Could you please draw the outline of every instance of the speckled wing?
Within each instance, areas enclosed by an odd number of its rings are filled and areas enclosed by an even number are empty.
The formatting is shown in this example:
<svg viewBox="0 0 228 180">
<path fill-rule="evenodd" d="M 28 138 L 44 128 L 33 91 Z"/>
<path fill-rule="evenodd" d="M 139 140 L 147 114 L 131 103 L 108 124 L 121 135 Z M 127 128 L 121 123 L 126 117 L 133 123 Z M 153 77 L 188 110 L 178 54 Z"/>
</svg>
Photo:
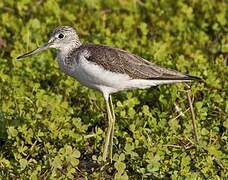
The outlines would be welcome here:
<svg viewBox="0 0 228 180">
<path fill-rule="evenodd" d="M 180 73 L 174 70 L 163 68 L 144 59 L 140 57 L 123 50 L 109 47 L 110 46 L 100 45 L 89 44 L 85 45 L 82 45 L 78 50 L 82 52 L 87 50 L 87 54 L 86 59 L 89 61 L 101 66 L 107 70 L 118 73 L 127 74 L 133 79 L 137 79 L 158 80 L 194 80 L 198 79 L 197 77 L 189 76 Z"/>
</svg>

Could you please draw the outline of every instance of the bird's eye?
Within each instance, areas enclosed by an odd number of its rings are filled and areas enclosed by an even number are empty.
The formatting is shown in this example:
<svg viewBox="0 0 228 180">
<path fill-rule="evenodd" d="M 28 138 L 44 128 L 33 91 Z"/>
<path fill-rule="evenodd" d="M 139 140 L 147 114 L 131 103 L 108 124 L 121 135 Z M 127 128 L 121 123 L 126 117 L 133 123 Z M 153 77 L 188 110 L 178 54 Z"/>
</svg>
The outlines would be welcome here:
<svg viewBox="0 0 228 180">
<path fill-rule="evenodd" d="M 58 37 L 60 39 L 61 39 L 65 36 L 63 34 L 59 34 Z"/>
</svg>

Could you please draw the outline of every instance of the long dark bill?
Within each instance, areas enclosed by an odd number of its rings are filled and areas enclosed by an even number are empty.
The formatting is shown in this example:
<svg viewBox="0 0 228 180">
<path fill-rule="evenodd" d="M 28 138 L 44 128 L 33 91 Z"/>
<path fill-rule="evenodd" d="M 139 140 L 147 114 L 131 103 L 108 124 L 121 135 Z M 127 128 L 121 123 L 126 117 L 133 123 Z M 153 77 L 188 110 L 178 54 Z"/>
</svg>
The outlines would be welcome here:
<svg viewBox="0 0 228 180">
<path fill-rule="evenodd" d="M 31 56 L 45 50 L 46 49 L 48 49 L 50 44 L 51 43 L 47 43 L 47 44 L 42 45 L 44 46 L 39 47 L 36 49 L 26 53 L 17 57 L 17 59 L 21 59 L 26 57 Z"/>
</svg>

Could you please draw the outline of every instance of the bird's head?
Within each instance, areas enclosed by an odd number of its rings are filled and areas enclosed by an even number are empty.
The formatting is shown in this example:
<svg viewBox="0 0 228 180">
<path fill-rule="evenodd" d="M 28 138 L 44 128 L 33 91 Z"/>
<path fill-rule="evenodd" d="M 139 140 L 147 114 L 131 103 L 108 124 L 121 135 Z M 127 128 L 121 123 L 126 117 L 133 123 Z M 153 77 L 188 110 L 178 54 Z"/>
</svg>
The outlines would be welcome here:
<svg viewBox="0 0 228 180">
<path fill-rule="evenodd" d="M 64 52 L 66 52 L 72 49 L 72 48 L 76 48 L 80 46 L 81 44 L 81 43 L 78 36 L 76 32 L 72 27 L 66 26 L 62 26 L 55 28 L 51 34 L 51 36 L 48 42 L 48 43 L 45 44 L 41 46 L 36 49 L 22 55 L 16 58 L 19 59 L 24 58 L 38 53 L 46 49 L 50 48 L 54 48 Z"/>
</svg>

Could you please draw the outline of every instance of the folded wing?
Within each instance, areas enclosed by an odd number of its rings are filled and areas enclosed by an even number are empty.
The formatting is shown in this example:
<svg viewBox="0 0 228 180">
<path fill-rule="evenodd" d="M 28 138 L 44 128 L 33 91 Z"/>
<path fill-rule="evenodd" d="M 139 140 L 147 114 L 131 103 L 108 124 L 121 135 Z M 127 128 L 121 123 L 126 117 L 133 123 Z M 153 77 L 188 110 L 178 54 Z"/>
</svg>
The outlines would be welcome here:
<svg viewBox="0 0 228 180">
<path fill-rule="evenodd" d="M 87 60 L 96 64 L 102 66 L 109 71 L 118 73 L 127 74 L 133 79 L 157 80 L 195 80 L 199 79 L 199 78 L 191 76 L 185 75 L 174 70 L 163 68 L 144 59 L 140 57 L 130 53 L 129 52 L 114 48 L 108 47 L 110 46 L 98 45 L 89 44 L 85 45 L 82 45 L 79 49 L 82 51 L 86 50 L 87 52 L 88 50 L 88 55 L 86 57 Z"/>
</svg>

